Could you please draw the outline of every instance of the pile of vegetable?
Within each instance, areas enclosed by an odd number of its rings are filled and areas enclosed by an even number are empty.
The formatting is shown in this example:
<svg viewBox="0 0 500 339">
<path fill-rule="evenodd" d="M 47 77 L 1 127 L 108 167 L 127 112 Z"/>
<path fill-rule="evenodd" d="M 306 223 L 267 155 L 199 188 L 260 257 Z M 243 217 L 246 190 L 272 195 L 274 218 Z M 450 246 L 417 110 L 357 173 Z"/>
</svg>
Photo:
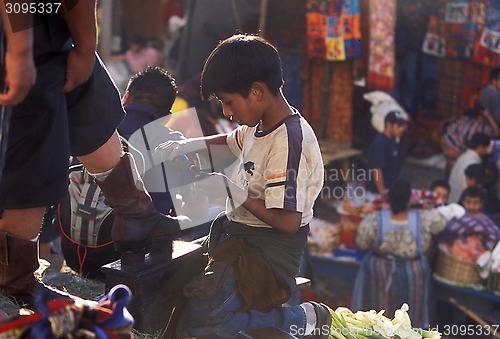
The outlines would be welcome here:
<svg viewBox="0 0 500 339">
<path fill-rule="evenodd" d="M 430 331 L 412 327 L 410 318 L 407 312 L 409 308 L 407 304 L 403 304 L 401 308 L 395 311 L 394 318 L 391 320 L 383 315 L 384 310 L 378 312 L 374 310 L 353 312 L 349 309 L 345 307 L 338 307 L 335 311 L 331 310 L 330 313 L 332 317 L 332 325 L 329 338 L 342 339 L 419 339 L 424 338 L 437 339 L 441 338 L 441 334 L 436 331 Z"/>
</svg>

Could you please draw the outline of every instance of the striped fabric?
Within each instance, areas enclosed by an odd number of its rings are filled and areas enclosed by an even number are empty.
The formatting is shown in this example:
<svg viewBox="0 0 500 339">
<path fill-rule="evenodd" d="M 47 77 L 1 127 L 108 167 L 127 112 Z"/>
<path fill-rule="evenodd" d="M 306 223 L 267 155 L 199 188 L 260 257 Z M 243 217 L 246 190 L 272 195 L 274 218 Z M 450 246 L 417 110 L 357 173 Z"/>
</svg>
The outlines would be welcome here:
<svg viewBox="0 0 500 339">
<path fill-rule="evenodd" d="M 450 243 L 454 241 L 455 239 L 464 238 L 474 235 L 478 236 L 481 240 L 482 244 L 489 250 L 492 250 L 500 240 L 500 228 L 488 217 L 484 215 L 479 216 L 467 214 L 460 218 L 455 218 L 449 221 L 445 229 L 440 236 L 440 241 Z"/>
<path fill-rule="evenodd" d="M 484 122 L 465 116 L 461 116 L 461 117 L 445 123 L 444 128 L 444 133 L 442 136 L 442 145 L 445 156 L 451 160 L 456 160 L 461 154 L 467 150 L 465 143 L 468 140 L 475 134 L 481 132 L 493 137 L 493 130 L 491 126 Z"/>
<path fill-rule="evenodd" d="M 374 254 L 367 254 L 361 265 L 355 284 L 352 307 L 353 311 L 374 309 L 377 310 L 385 310 L 385 315 L 392 318 L 396 309 L 400 308 L 403 303 L 407 303 L 410 308 L 408 312 L 413 326 L 425 328 L 428 324 L 428 283 L 430 276 L 430 269 L 427 261 L 424 257 L 414 260 L 405 260 L 399 259 L 393 256 L 385 258 L 375 256 Z"/>
<path fill-rule="evenodd" d="M 397 225 L 392 222 L 389 211 L 379 211 L 378 216 L 378 227 L 377 238 L 373 251 L 366 255 L 362 263 L 355 282 L 352 307 L 353 311 L 362 310 L 385 310 L 385 316 L 392 318 L 395 310 L 400 308 L 403 303 L 407 303 L 409 307 L 409 314 L 413 326 L 425 328 L 429 325 L 428 312 L 428 288 L 430 276 L 430 269 L 426 258 L 422 255 L 421 232 L 422 225 L 420 216 L 420 212 L 408 212 L 408 222 L 404 225 Z M 395 249 L 395 247 L 387 244 L 399 242 L 393 235 L 401 229 L 411 233 L 417 244 L 417 255 L 414 259 L 404 258 Z"/>
</svg>

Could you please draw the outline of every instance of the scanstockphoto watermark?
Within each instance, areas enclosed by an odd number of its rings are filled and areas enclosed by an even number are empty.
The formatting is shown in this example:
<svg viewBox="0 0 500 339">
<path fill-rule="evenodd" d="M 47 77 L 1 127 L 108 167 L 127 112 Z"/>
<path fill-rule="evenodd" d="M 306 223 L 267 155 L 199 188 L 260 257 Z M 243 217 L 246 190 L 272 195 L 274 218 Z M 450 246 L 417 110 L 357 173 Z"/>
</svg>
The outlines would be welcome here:
<svg viewBox="0 0 500 339">
<path fill-rule="evenodd" d="M 374 169 L 369 169 L 355 168 L 353 164 L 351 168 L 343 169 L 325 169 L 324 175 L 325 183 L 320 193 L 320 197 L 326 199 L 337 199 L 341 200 L 345 198 L 352 200 L 358 200 L 365 199 L 367 192 L 365 187 L 368 182 L 374 181 L 378 178 L 379 172 Z M 345 185 L 331 185 L 335 183 L 342 183 Z"/>
<path fill-rule="evenodd" d="M 365 328 L 361 329 L 351 328 L 343 327 L 345 328 L 339 328 L 331 327 L 331 325 L 322 325 L 324 326 L 314 328 L 312 332 L 307 334 L 309 336 L 316 336 L 314 337 L 326 336 L 324 337 L 332 336 L 336 338 L 341 337 L 361 336 L 366 337 L 375 336 L 380 337 L 380 334 L 371 328 Z M 296 325 L 292 325 L 289 332 L 291 335 L 296 336 L 302 337 L 306 336 L 306 329 L 302 327 Z"/>
</svg>

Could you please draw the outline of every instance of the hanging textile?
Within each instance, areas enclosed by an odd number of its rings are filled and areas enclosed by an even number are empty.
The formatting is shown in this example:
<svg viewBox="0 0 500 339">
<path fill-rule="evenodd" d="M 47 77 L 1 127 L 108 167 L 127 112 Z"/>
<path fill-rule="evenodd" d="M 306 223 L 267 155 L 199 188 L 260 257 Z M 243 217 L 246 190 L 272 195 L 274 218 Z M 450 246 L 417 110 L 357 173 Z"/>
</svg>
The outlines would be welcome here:
<svg viewBox="0 0 500 339">
<path fill-rule="evenodd" d="M 367 85 L 371 88 L 387 91 L 391 91 L 394 84 L 394 67 L 395 63 L 394 48 L 394 36 L 396 17 L 396 0 L 370 0 L 370 47 L 369 64 Z"/>
<path fill-rule="evenodd" d="M 470 33 L 475 36 L 477 29 L 475 23 L 471 21 L 470 9 L 469 2 L 478 2 L 478 0 L 439 0 L 437 6 L 435 14 L 430 17 L 427 30 L 422 49 L 424 53 L 440 57 L 462 58 L 466 57 L 467 44 L 469 32 L 468 29 L 472 30 Z"/>
<path fill-rule="evenodd" d="M 329 118 L 327 122 L 326 139 L 344 142 L 352 142 L 353 120 L 353 85 L 353 73 L 352 75 L 353 60 L 341 63 L 336 63 L 333 65 L 332 80 L 332 86 L 330 91 L 329 110 Z"/>
<path fill-rule="evenodd" d="M 477 39 L 473 57 L 473 61 L 479 64 L 491 67 L 500 67 L 500 0 L 487 0 L 486 5 L 486 17 L 485 26 L 482 31 L 480 37 Z"/>
<path fill-rule="evenodd" d="M 462 115 L 464 110 L 461 104 L 461 99 L 462 87 L 464 82 L 465 64 L 464 60 L 449 58 L 438 58 L 438 73 L 437 96 L 438 94 L 437 111 L 442 118 L 449 118 Z"/>
<path fill-rule="evenodd" d="M 463 80 L 461 96 L 462 106 L 464 109 L 472 108 L 478 100 L 480 91 L 489 81 L 489 74 L 490 68 L 482 65 L 475 64 L 469 61 L 465 65 L 464 78 Z"/>
<path fill-rule="evenodd" d="M 361 57 L 361 33 L 359 0 L 309 0 L 307 3 L 307 49 L 309 57 L 315 57 L 333 61 L 339 61 Z"/>
<path fill-rule="evenodd" d="M 430 74 L 434 67 L 430 70 L 428 67 L 429 62 L 432 58 L 422 53 L 422 44 L 427 28 L 427 21 L 430 14 L 435 12 L 436 2 L 408 0 L 398 0 L 396 9 L 397 15 L 395 38 L 396 54 L 395 87 L 392 95 L 405 109 L 409 113 L 414 116 L 424 108 L 428 109 L 435 108 L 436 104 L 435 100 L 428 95 L 436 91 L 437 72 Z"/>
<path fill-rule="evenodd" d="M 441 57 L 445 57 L 446 55 L 445 27 L 445 22 L 436 15 L 432 15 L 429 19 L 428 27 L 427 32 L 424 39 L 423 47 L 422 49 L 424 53 L 434 56 Z"/>
<path fill-rule="evenodd" d="M 465 30 L 469 20 L 469 11 L 468 0 L 450 0 L 446 2 L 445 13 L 445 25 L 446 57 L 461 58 L 465 57 L 466 38 L 466 34 Z"/>
<path fill-rule="evenodd" d="M 486 7 L 485 0 L 469 0 L 469 19 L 466 25 L 465 30 L 466 34 L 465 57 L 468 59 L 472 59 L 474 53 L 476 42 L 480 36 L 485 27 L 486 21 Z"/>
<path fill-rule="evenodd" d="M 430 16 L 427 31 L 422 48 L 423 52 L 430 55 L 442 57 L 472 59 L 476 47 L 477 41 L 481 35 L 485 27 L 486 21 L 486 16 L 487 0 L 438 0 L 437 7 L 434 14 Z"/>
</svg>

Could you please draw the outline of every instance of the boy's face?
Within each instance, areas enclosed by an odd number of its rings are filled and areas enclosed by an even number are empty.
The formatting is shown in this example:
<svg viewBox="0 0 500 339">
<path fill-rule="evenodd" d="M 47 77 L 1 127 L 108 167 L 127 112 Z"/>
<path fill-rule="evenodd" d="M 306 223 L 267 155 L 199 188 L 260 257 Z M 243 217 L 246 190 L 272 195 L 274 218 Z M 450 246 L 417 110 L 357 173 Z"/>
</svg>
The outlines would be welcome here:
<svg viewBox="0 0 500 339">
<path fill-rule="evenodd" d="M 251 92 L 246 99 L 238 93 L 217 92 L 217 96 L 222 103 L 223 113 L 229 120 L 237 122 L 240 125 L 246 125 L 250 127 L 256 126 L 262 118 L 262 114 L 259 114 L 259 110 L 257 108 L 257 103 Z"/>
<path fill-rule="evenodd" d="M 463 201 L 463 206 L 468 214 L 479 214 L 481 209 L 483 205 L 483 203 L 480 197 L 465 197 Z"/>
<path fill-rule="evenodd" d="M 434 193 L 437 194 L 442 199 L 444 203 L 447 203 L 448 201 L 449 195 L 449 191 L 445 187 L 437 186 L 436 188 L 435 186 Z"/>
<path fill-rule="evenodd" d="M 388 134 L 392 137 L 390 138 L 396 139 L 402 136 L 402 134 L 406 131 L 407 127 L 407 125 L 405 124 L 401 124 L 388 122 L 386 125 L 386 130 L 387 128 Z"/>
</svg>

